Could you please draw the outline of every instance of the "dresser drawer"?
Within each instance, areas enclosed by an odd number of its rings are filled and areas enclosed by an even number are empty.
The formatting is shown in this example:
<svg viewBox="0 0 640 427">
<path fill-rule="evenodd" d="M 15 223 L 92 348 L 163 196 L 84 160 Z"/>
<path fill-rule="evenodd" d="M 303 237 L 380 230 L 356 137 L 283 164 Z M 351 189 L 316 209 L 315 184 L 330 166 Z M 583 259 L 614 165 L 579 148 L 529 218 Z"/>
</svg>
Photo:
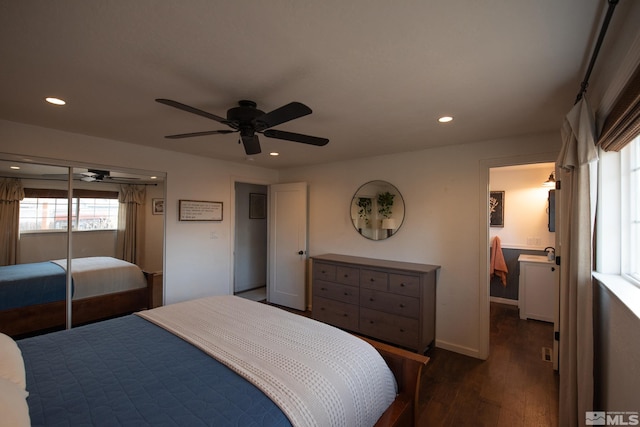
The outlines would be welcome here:
<svg viewBox="0 0 640 427">
<path fill-rule="evenodd" d="M 313 284 L 313 295 L 354 304 L 358 304 L 359 300 L 359 287 L 344 285 L 338 283 L 328 282 L 320 280 L 315 280 Z"/>
<path fill-rule="evenodd" d="M 420 309 L 420 301 L 416 298 L 368 289 L 361 289 L 360 294 L 360 305 L 364 307 L 412 318 L 418 318 Z"/>
<path fill-rule="evenodd" d="M 417 276 L 399 274 L 395 274 L 391 273 L 389 276 L 389 291 L 393 293 L 405 295 L 415 297 L 419 297 L 420 293 L 420 278 Z"/>
<path fill-rule="evenodd" d="M 360 270 L 357 268 L 348 267 L 344 266 L 336 266 L 336 277 L 335 281 L 342 284 L 354 286 L 359 286 L 359 274 Z"/>
<path fill-rule="evenodd" d="M 313 295 L 313 308 L 312 315 L 314 319 L 348 330 L 357 331 L 359 323 L 359 310 L 358 306 Z"/>
<path fill-rule="evenodd" d="M 361 269 L 360 274 L 360 286 L 364 288 L 386 291 L 388 287 L 388 273 L 374 270 Z"/>
<path fill-rule="evenodd" d="M 318 279 L 330 281 L 335 281 L 336 277 L 336 265 L 319 262 L 313 262 L 313 278 Z"/>
<path fill-rule="evenodd" d="M 360 310 L 360 332 L 365 335 L 373 336 L 379 339 L 414 349 L 418 346 L 419 326 L 418 320 L 381 312 L 362 307 Z"/>
</svg>

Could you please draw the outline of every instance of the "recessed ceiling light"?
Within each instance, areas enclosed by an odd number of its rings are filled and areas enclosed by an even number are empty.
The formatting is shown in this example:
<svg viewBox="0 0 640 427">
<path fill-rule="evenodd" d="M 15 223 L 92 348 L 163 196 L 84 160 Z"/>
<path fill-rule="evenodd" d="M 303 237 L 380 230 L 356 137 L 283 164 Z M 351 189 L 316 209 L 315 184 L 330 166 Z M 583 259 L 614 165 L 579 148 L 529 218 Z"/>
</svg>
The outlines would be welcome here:
<svg viewBox="0 0 640 427">
<path fill-rule="evenodd" d="M 453 119 L 453 117 L 449 116 L 443 116 L 438 119 L 438 121 L 441 123 L 447 123 L 452 121 Z"/>
<path fill-rule="evenodd" d="M 64 105 L 67 103 L 63 100 L 58 98 L 52 97 L 48 97 L 44 99 L 49 103 L 56 105 Z"/>
<path fill-rule="evenodd" d="M 154 180 L 158 178 L 156 176 L 152 176 L 151 175 L 150 179 Z"/>
<path fill-rule="evenodd" d="M 20 170 L 21 168 L 18 166 L 10 166 L 10 169 L 16 170 Z"/>
<path fill-rule="evenodd" d="M 279 153 L 277 152 L 270 152 L 269 154 L 272 156 L 279 156 Z"/>
</svg>

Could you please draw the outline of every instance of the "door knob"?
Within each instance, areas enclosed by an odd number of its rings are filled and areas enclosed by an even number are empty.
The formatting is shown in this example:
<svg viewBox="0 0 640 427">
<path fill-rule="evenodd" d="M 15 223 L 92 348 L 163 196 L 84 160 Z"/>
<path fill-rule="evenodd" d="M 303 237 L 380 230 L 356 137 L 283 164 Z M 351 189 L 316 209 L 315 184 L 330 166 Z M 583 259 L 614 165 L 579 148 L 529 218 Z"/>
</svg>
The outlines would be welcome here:
<svg viewBox="0 0 640 427">
<path fill-rule="evenodd" d="M 303 255 L 304 253 L 303 249 L 302 251 L 301 249 L 299 252 L 298 250 L 298 255 Z"/>
</svg>

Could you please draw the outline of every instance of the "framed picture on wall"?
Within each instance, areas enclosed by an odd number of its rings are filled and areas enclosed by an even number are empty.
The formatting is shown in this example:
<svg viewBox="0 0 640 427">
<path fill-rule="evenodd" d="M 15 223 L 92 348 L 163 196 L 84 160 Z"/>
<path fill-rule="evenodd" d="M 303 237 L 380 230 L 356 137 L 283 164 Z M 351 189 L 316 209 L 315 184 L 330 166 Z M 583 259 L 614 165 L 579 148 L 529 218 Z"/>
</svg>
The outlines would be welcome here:
<svg viewBox="0 0 640 427">
<path fill-rule="evenodd" d="M 492 227 L 504 227 L 504 199 L 505 191 L 490 191 L 489 203 L 490 225 Z"/>
<path fill-rule="evenodd" d="M 152 214 L 157 215 L 162 215 L 164 212 L 164 199 L 160 198 L 156 198 L 152 199 Z"/>
<path fill-rule="evenodd" d="M 258 193 L 250 193 L 249 218 L 252 219 L 266 219 L 266 195 Z"/>
</svg>

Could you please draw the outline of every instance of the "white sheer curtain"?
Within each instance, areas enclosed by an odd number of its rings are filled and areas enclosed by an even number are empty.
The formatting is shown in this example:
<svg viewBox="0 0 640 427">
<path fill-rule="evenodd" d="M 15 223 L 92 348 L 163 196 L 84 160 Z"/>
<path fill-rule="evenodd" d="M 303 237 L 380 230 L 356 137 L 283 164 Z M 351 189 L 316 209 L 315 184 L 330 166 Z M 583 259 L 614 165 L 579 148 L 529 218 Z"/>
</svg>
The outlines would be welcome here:
<svg viewBox="0 0 640 427">
<path fill-rule="evenodd" d="M 122 185 L 120 189 L 119 200 L 120 204 L 118 224 L 117 249 L 118 257 L 126 261 L 136 264 L 141 262 L 142 250 L 142 244 L 144 240 L 144 209 L 146 194 L 146 187 L 139 185 Z"/>
<path fill-rule="evenodd" d="M 592 249 L 596 199 L 597 165 L 598 158 L 595 143 L 595 127 L 593 115 L 584 96 L 573 108 L 565 118 L 562 129 L 563 148 L 556 162 L 557 172 L 561 182 L 559 243 L 561 262 L 560 287 L 560 359 L 559 370 L 560 380 L 559 425 L 568 427 L 585 425 L 586 411 L 593 411 L 593 328 Z"/>
<path fill-rule="evenodd" d="M 20 202 L 24 197 L 24 191 L 20 180 L 13 178 L 0 178 L 0 266 L 7 265 L 12 265 L 16 263 L 19 235 L 19 218 Z"/>
</svg>

